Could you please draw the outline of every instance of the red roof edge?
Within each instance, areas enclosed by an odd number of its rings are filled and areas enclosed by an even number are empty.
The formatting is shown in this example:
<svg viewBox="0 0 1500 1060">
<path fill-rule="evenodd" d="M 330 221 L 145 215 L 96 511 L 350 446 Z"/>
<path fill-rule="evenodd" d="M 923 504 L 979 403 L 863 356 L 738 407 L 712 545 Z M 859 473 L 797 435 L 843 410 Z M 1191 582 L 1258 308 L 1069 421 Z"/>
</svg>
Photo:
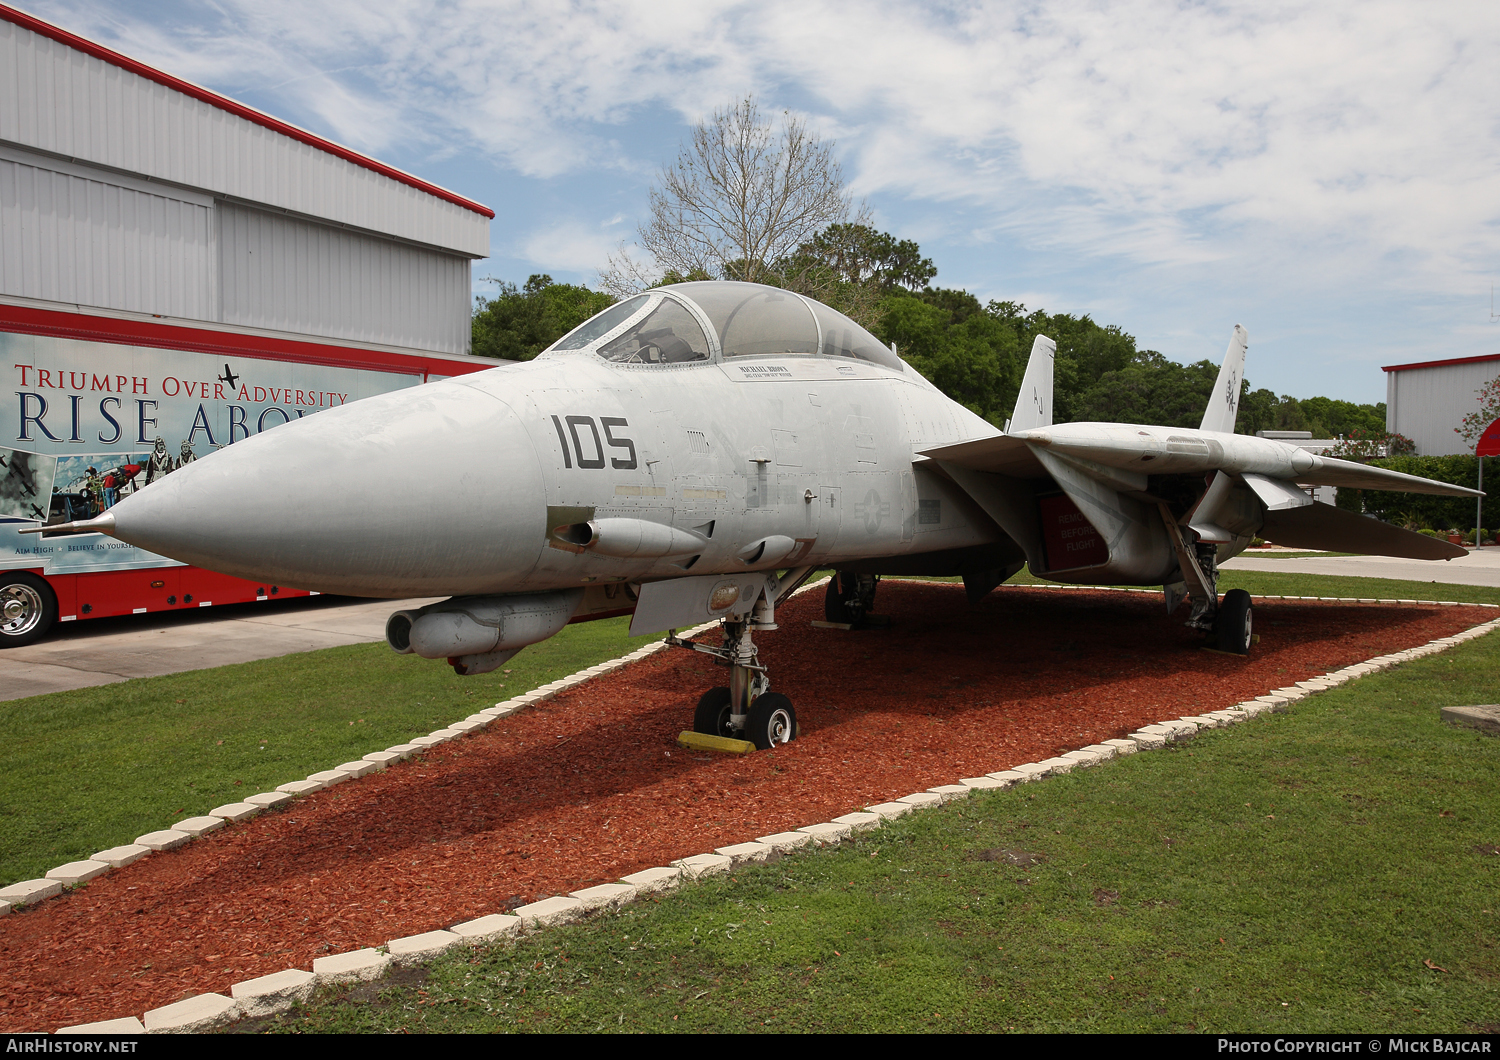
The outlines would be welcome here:
<svg viewBox="0 0 1500 1060">
<path fill-rule="evenodd" d="M 471 360 L 373 350 L 338 345 L 337 340 L 320 341 L 277 338 L 218 331 L 211 329 L 0 304 L 0 331 L 230 356 L 243 356 L 296 363 L 451 378 L 499 366 L 510 362 L 475 358 Z"/>
<path fill-rule="evenodd" d="M 1483 362 L 1500 360 L 1500 353 L 1470 357 L 1410 363 L 1383 367 L 1383 371 L 1387 372 L 1441 366 Z"/>
<path fill-rule="evenodd" d="M 361 154 L 202 87 L 163 72 L 13 8 L 0 4 L 0 18 L 128 71 L 293 139 L 493 220 L 495 213 L 490 208 Z"/>
</svg>

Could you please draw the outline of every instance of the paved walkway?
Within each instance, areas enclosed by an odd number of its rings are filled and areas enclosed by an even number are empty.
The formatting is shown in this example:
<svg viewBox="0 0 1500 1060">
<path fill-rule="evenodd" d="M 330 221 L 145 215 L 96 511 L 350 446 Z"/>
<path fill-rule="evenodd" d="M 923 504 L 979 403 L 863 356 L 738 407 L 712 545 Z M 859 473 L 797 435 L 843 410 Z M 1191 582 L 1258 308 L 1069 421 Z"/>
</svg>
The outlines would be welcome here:
<svg viewBox="0 0 1500 1060">
<path fill-rule="evenodd" d="M 1363 556 L 1339 557 L 1315 557 L 1280 559 L 1259 552 L 1244 554 L 1222 565 L 1224 569 L 1391 579 L 1444 584 L 1457 584 L 1500 587 L 1500 546 L 1469 552 L 1466 556 L 1450 560 L 1431 561 Z"/>
<path fill-rule="evenodd" d="M 401 601 L 324 596 L 260 602 L 60 624 L 48 638 L 28 646 L 0 651 L 0 701 L 265 658 L 342 645 L 384 640 L 385 621 L 393 611 L 430 602 L 432 598 Z"/>
</svg>

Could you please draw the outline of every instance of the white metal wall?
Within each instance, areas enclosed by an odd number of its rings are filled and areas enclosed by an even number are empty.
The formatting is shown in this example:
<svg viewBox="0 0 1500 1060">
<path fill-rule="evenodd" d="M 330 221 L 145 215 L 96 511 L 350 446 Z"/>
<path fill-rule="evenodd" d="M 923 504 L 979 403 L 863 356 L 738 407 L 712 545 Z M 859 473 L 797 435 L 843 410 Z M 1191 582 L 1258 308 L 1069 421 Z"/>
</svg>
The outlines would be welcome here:
<svg viewBox="0 0 1500 1060">
<path fill-rule="evenodd" d="M 23 163 L 14 152 L 0 153 L 0 294 L 206 320 L 216 320 L 212 203 L 191 201 L 89 178 L 70 166 L 71 172 Z"/>
<path fill-rule="evenodd" d="M 470 333 L 469 303 L 470 264 L 467 259 L 222 202 L 217 206 L 221 319 L 227 323 L 454 353 L 467 353 Z"/>
<path fill-rule="evenodd" d="M 171 89 L 14 24 L 0 20 L 0 140 L 202 190 L 393 235 L 473 257 L 488 256 L 488 218 Z"/>
<path fill-rule="evenodd" d="M 1466 415 L 1479 409 L 1476 391 L 1500 375 L 1500 360 L 1442 364 L 1387 372 L 1387 430 L 1407 436 L 1415 442 L 1420 455 L 1447 455 L 1473 452 L 1454 431 Z"/>
</svg>

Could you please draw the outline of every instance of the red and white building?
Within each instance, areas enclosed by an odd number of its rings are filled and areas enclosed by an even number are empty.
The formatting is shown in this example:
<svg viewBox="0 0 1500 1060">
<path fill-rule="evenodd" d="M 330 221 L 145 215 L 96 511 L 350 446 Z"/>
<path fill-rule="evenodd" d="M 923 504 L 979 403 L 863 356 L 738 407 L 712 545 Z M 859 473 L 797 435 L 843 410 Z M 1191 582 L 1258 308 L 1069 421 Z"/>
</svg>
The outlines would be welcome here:
<svg viewBox="0 0 1500 1060">
<path fill-rule="evenodd" d="M 1413 440 L 1420 455 L 1473 454 L 1472 450 L 1455 431 L 1465 416 L 1479 409 L 1477 391 L 1500 376 L 1500 354 L 1384 366 L 1387 382 L 1387 431 L 1401 434 Z"/>
<path fill-rule="evenodd" d="M 0 645 L 32 639 L 52 621 L 287 595 L 295 589 L 244 583 L 105 542 L 17 535 L 17 529 L 108 506 L 170 461 L 202 458 L 213 450 L 333 403 L 494 366 L 469 357 L 471 262 L 488 255 L 490 210 L 485 206 L 8 7 L 0 6 L 0 366 L 6 374 L 0 436 Z"/>
</svg>

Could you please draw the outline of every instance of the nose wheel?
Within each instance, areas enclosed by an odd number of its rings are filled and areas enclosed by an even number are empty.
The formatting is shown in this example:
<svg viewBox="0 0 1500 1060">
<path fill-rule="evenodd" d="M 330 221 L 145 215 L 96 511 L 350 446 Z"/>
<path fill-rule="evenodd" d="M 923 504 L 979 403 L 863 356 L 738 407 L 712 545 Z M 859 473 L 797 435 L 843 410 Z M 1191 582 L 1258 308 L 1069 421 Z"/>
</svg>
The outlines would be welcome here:
<svg viewBox="0 0 1500 1060">
<path fill-rule="evenodd" d="M 791 741 L 796 736 L 797 726 L 795 710 L 789 698 L 779 693 L 769 692 L 758 697 L 751 706 L 744 737 L 754 743 L 758 750 L 766 750 Z"/>
<path fill-rule="evenodd" d="M 703 694 L 694 710 L 694 733 L 747 740 L 763 751 L 795 740 L 799 731 L 794 707 L 788 696 L 771 692 L 767 669 L 759 663 L 752 630 L 775 630 L 774 601 L 796 589 L 812 573 L 812 566 L 793 569 L 774 579 L 756 599 L 750 612 L 727 616 L 722 621 L 723 641 L 718 647 L 679 638 L 673 629 L 665 639 L 668 644 L 709 655 L 729 669 L 729 685 L 712 688 Z"/>
</svg>

